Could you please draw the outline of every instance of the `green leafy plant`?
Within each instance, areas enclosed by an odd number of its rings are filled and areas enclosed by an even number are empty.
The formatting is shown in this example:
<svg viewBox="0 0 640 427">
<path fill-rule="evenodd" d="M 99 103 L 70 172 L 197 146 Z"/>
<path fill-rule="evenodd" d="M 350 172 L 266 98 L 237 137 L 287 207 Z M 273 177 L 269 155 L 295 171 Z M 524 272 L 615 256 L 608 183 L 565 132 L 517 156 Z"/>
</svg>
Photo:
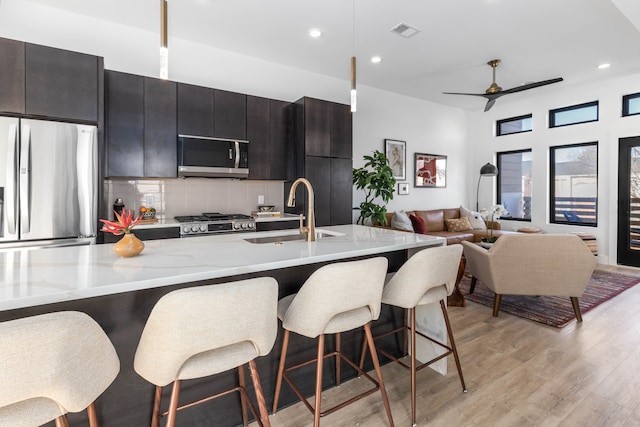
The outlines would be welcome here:
<svg viewBox="0 0 640 427">
<path fill-rule="evenodd" d="M 386 203 L 393 199 L 396 181 L 386 155 L 376 149 L 371 156 L 367 155 L 363 156 L 365 163 L 364 167 L 353 169 L 353 183 L 357 189 L 365 191 L 365 201 L 359 204 L 360 214 L 356 224 L 363 224 L 368 217 L 372 224 L 381 224 L 386 225 L 387 221 L 385 214 L 386 212 Z M 377 204 L 373 202 L 377 198 L 381 198 L 385 204 Z"/>
</svg>

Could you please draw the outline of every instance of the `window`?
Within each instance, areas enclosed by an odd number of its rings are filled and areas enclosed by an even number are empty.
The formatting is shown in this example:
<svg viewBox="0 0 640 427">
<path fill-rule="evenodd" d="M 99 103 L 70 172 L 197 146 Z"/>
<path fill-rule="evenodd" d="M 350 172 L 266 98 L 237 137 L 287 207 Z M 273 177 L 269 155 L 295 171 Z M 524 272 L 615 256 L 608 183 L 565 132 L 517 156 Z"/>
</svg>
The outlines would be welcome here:
<svg viewBox="0 0 640 427">
<path fill-rule="evenodd" d="M 499 171 L 497 183 L 498 187 L 498 203 L 503 205 L 513 219 L 530 221 L 531 217 L 531 190 L 532 168 L 532 154 L 530 149 L 525 150 L 497 153 L 497 166 Z"/>
<path fill-rule="evenodd" d="M 505 119 L 497 121 L 496 132 L 496 136 L 501 136 L 511 134 L 526 132 L 530 132 L 532 129 L 532 114 L 522 116 Z"/>
<path fill-rule="evenodd" d="M 549 113 L 549 126 L 550 128 L 576 124 L 589 122 L 598 121 L 599 107 L 598 101 L 597 101 L 571 106 L 552 110 Z"/>
<path fill-rule="evenodd" d="M 598 176 L 597 165 L 598 161 L 597 142 L 551 147 L 550 152 L 550 169 L 551 173 L 550 182 L 551 186 L 550 193 L 550 221 L 554 223 L 593 226 L 597 226 L 597 198 Z"/>
<path fill-rule="evenodd" d="M 622 116 L 628 116 L 640 114 L 640 93 L 631 94 L 623 96 L 623 107 Z"/>
</svg>

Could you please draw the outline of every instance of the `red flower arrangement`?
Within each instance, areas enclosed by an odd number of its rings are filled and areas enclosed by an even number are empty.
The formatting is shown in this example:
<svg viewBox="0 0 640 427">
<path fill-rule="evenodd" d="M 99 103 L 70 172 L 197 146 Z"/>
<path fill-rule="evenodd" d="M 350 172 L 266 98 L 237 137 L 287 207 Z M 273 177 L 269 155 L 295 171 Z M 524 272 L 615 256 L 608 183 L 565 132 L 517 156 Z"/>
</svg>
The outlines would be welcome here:
<svg viewBox="0 0 640 427">
<path fill-rule="evenodd" d="M 114 211 L 115 217 L 116 215 L 117 222 L 107 221 L 109 220 L 99 219 L 104 224 L 101 231 L 105 232 L 109 232 L 117 236 L 125 234 L 129 234 L 134 227 L 140 223 L 143 218 L 142 216 L 138 216 L 133 220 L 133 210 L 128 211 L 125 209 L 122 214 L 118 214 L 118 212 Z"/>
</svg>

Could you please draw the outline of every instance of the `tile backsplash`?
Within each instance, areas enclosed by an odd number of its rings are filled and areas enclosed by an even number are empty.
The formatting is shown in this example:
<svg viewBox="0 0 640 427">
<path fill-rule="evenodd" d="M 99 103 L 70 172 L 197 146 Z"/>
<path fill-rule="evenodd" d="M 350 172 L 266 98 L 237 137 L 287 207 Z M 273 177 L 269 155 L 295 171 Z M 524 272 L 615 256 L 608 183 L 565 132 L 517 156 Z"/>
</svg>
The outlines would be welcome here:
<svg viewBox="0 0 640 427">
<path fill-rule="evenodd" d="M 178 215 L 194 215 L 206 212 L 237 213 L 248 214 L 256 209 L 259 195 L 264 195 L 264 205 L 274 205 L 276 210 L 282 211 L 284 206 L 284 183 L 280 181 L 257 181 L 232 179 L 190 178 L 178 179 L 108 179 L 104 181 L 104 189 L 105 205 L 108 212 L 102 212 L 103 217 L 112 217 L 111 211 L 115 198 L 122 198 L 127 209 L 137 210 L 142 206 L 150 207 L 148 202 L 152 201 L 158 218 L 163 219 L 171 219 Z"/>
</svg>

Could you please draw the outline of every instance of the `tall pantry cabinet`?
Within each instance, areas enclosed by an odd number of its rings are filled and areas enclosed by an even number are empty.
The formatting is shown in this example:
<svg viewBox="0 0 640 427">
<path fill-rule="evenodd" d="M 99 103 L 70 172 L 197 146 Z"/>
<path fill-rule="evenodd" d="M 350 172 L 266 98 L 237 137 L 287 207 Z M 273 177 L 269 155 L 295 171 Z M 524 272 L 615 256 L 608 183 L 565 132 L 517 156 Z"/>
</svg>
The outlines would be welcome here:
<svg viewBox="0 0 640 427">
<path fill-rule="evenodd" d="M 296 161 L 294 178 L 306 177 L 312 185 L 315 197 L 315 214 L 317 226 L 348 224 L 352 223 L 352 118 L 349 106 L 308 97 L 304 97 L 292 104 L 293 112 L 293 143 Z M 289 213 L 306 214 L 307 195 L 303 185 L 299 185 L 296 192 L 296 208 L 288 208 Z M 289 181 L 285 186 L 285 199 L 293 183 Z"/>
</svg>

